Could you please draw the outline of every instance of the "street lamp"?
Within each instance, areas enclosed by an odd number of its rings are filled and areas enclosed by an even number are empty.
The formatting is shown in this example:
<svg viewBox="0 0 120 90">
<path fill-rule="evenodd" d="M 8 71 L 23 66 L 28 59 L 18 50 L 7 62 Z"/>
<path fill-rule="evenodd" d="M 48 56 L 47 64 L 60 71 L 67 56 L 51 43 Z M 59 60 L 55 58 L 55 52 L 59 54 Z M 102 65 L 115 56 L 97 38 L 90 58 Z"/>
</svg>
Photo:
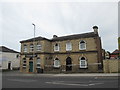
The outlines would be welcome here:
<svg viewBox="0 0 120 90">
<path fill-rule="evenodd" d="M 33 22 L 32 24 L 34 27 L 34 39 L 35 37 L 35 24 Z"/>
<path fill-rule="evenodd" d="M 33 22 L 32 24 L 34 27 L 34 32 L 33 45 L 33 63 L 35 60 L 35 24 Z M 33 73 L 34 71 L 34 64 L 33 66 Z"/>
</svg>

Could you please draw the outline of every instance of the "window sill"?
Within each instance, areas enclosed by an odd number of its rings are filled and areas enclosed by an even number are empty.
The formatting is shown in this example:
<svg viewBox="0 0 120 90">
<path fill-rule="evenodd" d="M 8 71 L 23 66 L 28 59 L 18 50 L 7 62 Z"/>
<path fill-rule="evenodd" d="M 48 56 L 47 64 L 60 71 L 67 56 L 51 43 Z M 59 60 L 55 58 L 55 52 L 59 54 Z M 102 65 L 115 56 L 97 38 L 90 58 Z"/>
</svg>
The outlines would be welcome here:
<svg viewBox="0 0 120 90">
<path fill-rule="evenodd" d="M 59 69 L 60 67 L 61 66 L 57 67 L 52 67 L 55 69 Z"/>
<path fill-rule="evenodd" d="M 78 68 L 81 69 L 88 69 L 88 67 L 84 68 Z"/>
<path fill-rule="evenodd" d="M 21 52 L 24 53 L 29 53 L 27 52 Z"/>
<path fill-rule="evenodd" d="M 41 50 L 36 50 L 36 52 L 39 52 L 43 50 Z"/>
<path fill-rule="evenodd" d="M 59 52 L 59 50 L 54 50 L 54 52 Z"/>
<path fill-rule="evenodd" d="M 36 67 L 36 69 L 41 69 L 41 67 Z"/>
<path fill-rule="evenodd" d="M 86 51 L 86 49 L 78 49 L 81 51 Z"/>
<path fill-rule="evenodd" d="M 68 50 L 70 51 L 65 51 L 68 52 L 72 52 L 72 50 Z"/>
</svg>

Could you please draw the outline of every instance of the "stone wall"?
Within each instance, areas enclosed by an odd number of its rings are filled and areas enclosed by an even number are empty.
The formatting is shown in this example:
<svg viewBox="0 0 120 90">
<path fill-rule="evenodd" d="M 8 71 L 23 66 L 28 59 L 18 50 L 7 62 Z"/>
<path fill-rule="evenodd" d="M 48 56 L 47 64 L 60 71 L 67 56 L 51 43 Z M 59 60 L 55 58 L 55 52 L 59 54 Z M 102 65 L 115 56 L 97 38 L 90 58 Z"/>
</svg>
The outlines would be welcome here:
<svg viewBox="0 0 120 90">
<path fill-rule="evenodd" d="M 109 73 L 120 72 L 120 60 L 116 59 L 105 59 L 107 60 L 103 60 L 103 69 L 104 73 Z"/>
</svg>

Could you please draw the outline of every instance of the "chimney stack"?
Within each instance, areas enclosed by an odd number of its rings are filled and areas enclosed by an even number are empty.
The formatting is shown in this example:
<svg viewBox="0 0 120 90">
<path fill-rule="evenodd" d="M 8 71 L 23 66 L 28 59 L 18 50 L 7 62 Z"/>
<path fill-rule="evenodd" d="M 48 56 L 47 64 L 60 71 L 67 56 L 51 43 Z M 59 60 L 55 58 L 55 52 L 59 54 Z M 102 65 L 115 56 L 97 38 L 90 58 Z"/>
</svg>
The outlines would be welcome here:
<svg viewBox="0 0 120 90">
<path fill-rule="evenodd" d="M 59 37 L 57 35 L 53 35 L 53 38 Z"/>
<path fill-rule="evenodd" d="M 94 33 L 97 34 L 98 34 L 98 27 L 97 26 L 93 26 Z"/>
</svg>

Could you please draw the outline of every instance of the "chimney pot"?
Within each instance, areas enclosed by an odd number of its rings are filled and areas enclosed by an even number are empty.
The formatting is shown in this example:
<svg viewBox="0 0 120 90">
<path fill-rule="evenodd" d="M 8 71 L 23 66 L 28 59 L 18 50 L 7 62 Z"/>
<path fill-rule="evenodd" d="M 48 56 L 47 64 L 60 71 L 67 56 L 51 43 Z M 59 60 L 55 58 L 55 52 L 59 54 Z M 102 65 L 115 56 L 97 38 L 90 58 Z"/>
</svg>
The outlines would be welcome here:
<svg viewBox="0 0 120 90">
<path fill-rule="evenodd" d="M 98 34 L 98 26 L 93 26 L 94 33 L 97 34 Z"/>
<path fill-rule="evenodd" d="M 59 37 L 57 35 L 53 35 L 53 38 Z"/>
</svg>

